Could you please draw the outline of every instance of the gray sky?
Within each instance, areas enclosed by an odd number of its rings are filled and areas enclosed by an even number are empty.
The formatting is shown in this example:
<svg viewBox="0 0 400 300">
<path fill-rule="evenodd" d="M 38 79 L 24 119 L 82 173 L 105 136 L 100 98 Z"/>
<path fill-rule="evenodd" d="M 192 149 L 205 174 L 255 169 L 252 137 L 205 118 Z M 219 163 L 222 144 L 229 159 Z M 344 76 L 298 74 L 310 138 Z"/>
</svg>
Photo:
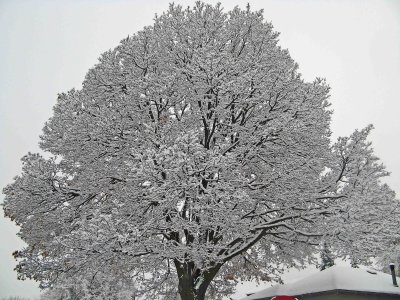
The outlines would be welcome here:
<svg viewBox="0 0 400 300">
<path fill-rule="evenodd" d="M 160 13 L 168 8 L 168 0 L 155 0 L 39 1 L 0 0 L 0 188 L 10 183 L 13 177 L 19 174 L 21 167 L 20 158 L 29 151 L 38 152 L 38 137 L 45 122 L 50 116 L 58 94 L 73 88 L 80 88 L 87 70 L 95 64 L 101 53 L 118 45 L 119 41 L 147 25 L 151 25 L 155 13 Z M 331 100 L 334 111 L 332 126 L 333 137 L 350 134 L 354 129 L 364 127 L 370 123 L 376 126 L 371 137 L 376 153 L 393 174 L 386 181 L 400 196 L 400 157 L 398 148 L 400 144 L 400 100 L 399 96 L 400 78 L 400 1 L 351 0 L 346 1 L 300 0 L 222 1 L 222 6 L 229 11 L 235 4 L 243 8 L 249 1 L 253 9 L 264 9 L 264 19 L 271 21 L 277 31 L 281 32 L 280 45 L 289 50 L 292 56 L 300 65 L 300 71 L 309 82 L 316 77 L 324 77 L 331 86 Z M 26 296 L 36 296 L 40 293 L 35 283 L 16 281 L 16 273 L 12 271 L 15 264 L 11 256 L 11 252 L 21 247 L 22 243 L 15 235 L 17 228 L 0 214 L 0 297 L 13 295 Z M 185 6 L 192 6 L 195 1 L 174 1 Z M 0 203 L 5 195 L 0 194 Z"/>
</svg>

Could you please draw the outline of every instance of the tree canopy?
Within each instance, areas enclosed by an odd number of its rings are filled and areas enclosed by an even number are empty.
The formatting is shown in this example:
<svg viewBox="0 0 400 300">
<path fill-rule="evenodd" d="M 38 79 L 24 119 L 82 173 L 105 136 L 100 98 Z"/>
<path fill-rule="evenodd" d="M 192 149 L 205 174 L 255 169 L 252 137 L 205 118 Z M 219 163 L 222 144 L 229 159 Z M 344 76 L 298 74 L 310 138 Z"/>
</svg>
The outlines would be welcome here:
<svg viewBox="0 0 400 300">
<path fill-rule="evenodd" d="M 322 78 L 308 83 L 302 79 L 297 66 L 287 51 L 278 46 L 278 36 L 271 24 L 263 20 L 262 11 L 236 8 L 226 14 L 220 5 L 212 6 L 199 2 L 192 8 L 170 5 L 169 10 L 154 19 L 154 24 L 125 39 L 114 49 L 102 54 L 97 65 L 88 71 L 81 89 L 59 94 L 52 118 L 45 125 L 40 145 L 47 155 L 29 154 L 23 158 L 23 173 L 5 188 L 4 213 L 20 226 L 20 236 L 29 246 L 13 254 L 19 261 L 17 268 L 20 278 L 35 278 L 44 288 L 53 286 L 60 279 L 85 277 L 95 282 L 109 270 L 117 270 L 135 285 L 135 295 L 155 299 L 173 299 L 178 291 L 183 300 L 204 299 L 206 293 L 217 298 L 230 292 L 236 281 L 245 279 L 278 280 L 280 271 L 287 267 L 300 266 L 313 259 L 321 240 L 328 241 L 335 253 L 344 256 L 356 252 L 359 259 L 365 259 L 383 250 L 386 241 L 399 233 L 399 203 L 388 186 L 380 182 L 380 178 L 389 175 L 374 153 L 367 139 L 371 125 L 331 144 L 329 88 Z"/>
</svg>

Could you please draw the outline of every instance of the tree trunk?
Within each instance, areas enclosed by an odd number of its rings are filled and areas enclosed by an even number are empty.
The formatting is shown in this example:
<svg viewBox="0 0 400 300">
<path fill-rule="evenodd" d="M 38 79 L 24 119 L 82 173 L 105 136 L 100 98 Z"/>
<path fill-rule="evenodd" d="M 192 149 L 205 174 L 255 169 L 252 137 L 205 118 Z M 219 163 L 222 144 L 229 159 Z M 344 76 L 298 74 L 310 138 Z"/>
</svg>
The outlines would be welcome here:
<svg viewBox="0 0 400 300">
<path fill-rule="evenodd" d="M 204 271 L 199 269 L 191 262 L 185 263 L 181 263 L 175 260 L 174 262 L 177 270 L 178 279 L 179 281 L 178 290 L 181 300 L 204 300 L 207 289 L 209 285 L 215 276 L 218 272 L 222 265 L 223 264 L 217 264 L 208 269 Z"/>
</svg>

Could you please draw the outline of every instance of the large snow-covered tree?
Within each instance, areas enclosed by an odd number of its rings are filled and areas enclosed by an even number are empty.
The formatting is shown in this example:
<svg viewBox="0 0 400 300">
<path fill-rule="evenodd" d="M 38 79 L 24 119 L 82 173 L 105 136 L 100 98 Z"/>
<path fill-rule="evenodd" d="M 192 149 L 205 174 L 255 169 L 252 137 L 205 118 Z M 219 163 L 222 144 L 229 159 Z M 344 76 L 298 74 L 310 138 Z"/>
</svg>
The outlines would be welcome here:
<svg viewBox="0 0 400 300">
<path fill-rule="evenodd" d="M 370 143 L 366 141 L 371 126 L 330 144 L 329 88 L 323 79 L 305 83 L 287 51 L 278 47 L 278 35 L 263 18 L 261 11 L 234 9 L 226 14 L 219 5 L 213 6 L 198 2 L 191 10 L 171 5 L 168 11 L 155 18 L 154 24 L 121 41 L 120 45 L 102 55 L 98 64 L 87 73 L 82 89 L 60 94 L 52 117 L 45 125 L 40 145 L 47 155 L 29 154 L 23 158 L 23 173 L 5 188 L 4 213 L 20 226 L 20 236 L 29 246 L 13 254 L 19 261 L 17 268 L 20 277 L 37 279 L 44 288 L 54 286 L 59 278 L 85 278 L 89 269 L 94 278 L 109 268 L 118 268 L 134 280 L 135 294 L 150 299 L 173 299 L 178 291 L 183 300 L 204 299 L 207 291 L 212 298 L 228 292 L 237 280 L 252 278 L 274 281 L 282 268 L 301 265 L 311 260 L 322 238 L 331 245 L 334 252 L 344 256 L 355 252 L 362 259 L 381 251 L 387 238 L 397 234 L 395 218 L 399 206 L 393 192 L 379 180 L 388 174 L 373 153 Z"/>
</svg>

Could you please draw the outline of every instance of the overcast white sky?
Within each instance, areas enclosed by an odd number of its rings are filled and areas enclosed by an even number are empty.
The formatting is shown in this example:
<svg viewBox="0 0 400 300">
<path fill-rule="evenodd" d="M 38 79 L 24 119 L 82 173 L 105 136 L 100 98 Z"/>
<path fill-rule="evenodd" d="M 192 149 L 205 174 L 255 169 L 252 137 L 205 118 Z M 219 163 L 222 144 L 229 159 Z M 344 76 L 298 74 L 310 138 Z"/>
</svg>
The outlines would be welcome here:
<svg viewBox="0 0 400 300">
<path fill-rule="evenodd" d="M 21 172 L 20 158 L 29 151 L 38 152 L 38 137 L 45 122 L 50 116 L 58 93 L 67 91 L 72 88 L 80 88 L 87 70 L 95 64 L 101 53 L 118 45 L 120 40 L 152 23 L 153 15 L 167 9 L 169 1 L 160 0 L 34 1 L 0 0 L 0 187 L 2 188 Z M 325 77 L 331 87 L 331 102 L 335 111 L 332 124 L 333 136 L 346 135 L 371 123 L 376 127 L 371 137 L 376 153 L 393 174 L 386 180 L 400 196 L 400 120 L 399 116 L 400 110 L 400 1 L 380 0 L 317 1 L 285 0 L 235 1 L 219 1 L 228 10 L 239 4 L 243 9 L 248 1 L 254 10 L 264 8 L 264 16 L 280 33 L 280 46 L 288 48 L 292 56 L 300 64 L 300 71 L 309 82 L 316 77 Z M 22 243 L 15 235 L 17 229 L 9 220 L 4 219 L 0 211 L 0 297 L 15 295 L 36 297 L 39 293 L 36 283 L 17 281 L 11 252 L 21 247 Z M 174 2 L 192 6 L 194 1 L 182 1 Z M 0 194 L 0 203 L 5 195 Z"/>
</svg>

